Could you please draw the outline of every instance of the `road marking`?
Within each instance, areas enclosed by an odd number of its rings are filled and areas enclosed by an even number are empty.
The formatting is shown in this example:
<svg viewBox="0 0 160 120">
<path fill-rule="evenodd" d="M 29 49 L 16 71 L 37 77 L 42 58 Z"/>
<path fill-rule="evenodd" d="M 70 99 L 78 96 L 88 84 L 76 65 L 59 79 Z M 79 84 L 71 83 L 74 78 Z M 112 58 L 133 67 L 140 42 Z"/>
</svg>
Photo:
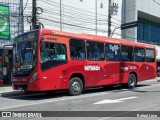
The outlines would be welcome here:
<svg viewBox="0 0 160 120">
<path fill-rule="evenodd" d="M 134 111 L 142 110 L 153 107 L 160 105 L 158 104 L 155 104 L 148 106 L 136 109 L 135 109 L 131 111 L 126 112 L 115 115 L 111 117 L 106 117 L 98 119 L 99 120 L 104 120 L 109 119 L 113 117 L 118 117 L 116 116 L 127 114 Z"/>
<path fill-rule="evenodd" d="M 0 110 L 8 109 L 21 107 L 33 105 L 44 104 L 54 102 L 64 101 L 67 100 L 71 100 L 84 98 L 93 97 L 103 95 L 109 94 L 110 93 L 103 92 L 102 93 L 88 94 L 84 94 L 83 96 L 83 94 L 79 96 L 70 96 L 66 97 L 65 95 L 65 98 L 60 98 L 49 100 L 40 100 L 40 102 L 37 102 L 37 101 L 33 103 L 22 105 L 13 106 L 0 108 Z"/>
<path fill-rule="evenodd" d="M 113 100 L 107 99 L 94 103 L 95 104 L 103 104 L 116 103 L 124 102 L 126 100 L 138 98 L 139 97 L 134 96 L 133 97 L 129 97 L 125 98 L 115 99 Z"/>
</svg>

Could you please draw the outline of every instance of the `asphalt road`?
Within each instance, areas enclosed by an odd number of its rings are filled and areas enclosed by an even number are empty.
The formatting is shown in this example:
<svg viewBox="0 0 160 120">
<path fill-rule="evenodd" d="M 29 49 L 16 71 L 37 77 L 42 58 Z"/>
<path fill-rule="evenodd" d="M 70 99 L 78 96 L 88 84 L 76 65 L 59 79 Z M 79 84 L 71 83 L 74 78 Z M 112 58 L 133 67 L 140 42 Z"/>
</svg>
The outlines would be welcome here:
<svg viewBox="0 0 160 120">
<path fill-rule="evenodd" d="M 29 116 L 27 112 L 26 114 L 25 111 L 30 111 L 35 112 L 40 111 L 44 115 L 48 114 L 51 116 L 59 116 L 57 117 L 48 117 L 38 118 L 36 119 L 48 120 L 46 119 L 67 120 L 111 120 L 115 119 L 116 120 L 130 120 L 135 119 L 135 120 L 139 119 L 148 120 L 160 120 L 160 118 L 156 117 L 157 113 L 151 111 L 160 111 L 160 82 L 157 82 L 157 80 L 153 80 L 149 81 L 139 82 L 138 85 L 135 89 L 131 90 L 120 86 L 116 86 L 112 88 L 94 88 L 86 90 L 86 92 L 78 96 L 70 96 L 65 92 L 61 91 L 56 93 L 31 93 L 29 94 L 18 91 L 2 93 L 0 95 L 0 112 L 10 111 L 14 112 L 18 111 L 18 113 Z M 132 113 L 137 115 L 137 117 L 131 117 Z M 35 120 L 36 118 L 31 117 L 30 120 Z M 148 111 L 147 113 L 139 112 L 140 111 Z M 0 119 L 4 119 L 8 120 L 9 118 L 0 118 Z M 53 112 L 44 112 L 45 111 L 55 111 Z M 58 111 L 64 111 L 62 112 L 56 112 Z M 116 112 L 110 112 L 114 110 Z M 22 119 L 28 119 L 27 117 Z M 41 115 L 40 113 L 36 115 Z M 13 115 L 16 117 L 16 114 Z"/>
</svg>

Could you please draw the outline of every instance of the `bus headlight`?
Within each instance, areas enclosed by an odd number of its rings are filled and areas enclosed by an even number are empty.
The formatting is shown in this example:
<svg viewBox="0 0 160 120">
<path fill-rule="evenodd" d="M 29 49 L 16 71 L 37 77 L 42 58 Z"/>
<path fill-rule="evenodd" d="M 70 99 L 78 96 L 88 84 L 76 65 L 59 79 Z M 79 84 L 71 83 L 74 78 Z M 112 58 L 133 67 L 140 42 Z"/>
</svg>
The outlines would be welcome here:
<svg viewBox="0 0 160 120">
<path fill-rule="evenodd" d="M 33 82 L 36 78 L 38 74 L 38 72 L 35 72 L 30 80 L 30 82 Z"/>
</svg>

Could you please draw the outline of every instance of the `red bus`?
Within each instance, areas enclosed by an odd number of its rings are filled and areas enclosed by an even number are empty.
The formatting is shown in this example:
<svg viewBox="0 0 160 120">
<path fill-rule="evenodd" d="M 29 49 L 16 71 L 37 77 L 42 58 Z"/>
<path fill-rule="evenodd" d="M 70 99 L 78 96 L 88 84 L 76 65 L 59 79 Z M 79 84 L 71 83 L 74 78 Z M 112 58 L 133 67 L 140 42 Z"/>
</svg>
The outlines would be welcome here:
<svg viewBox="0 0 160 120">
<path fill-rule="evenodd" d="M 129 88 L 133 88 L 136 86 L 137 82 L 145 80 L 152 79 L 156 77 L 156 51 L 154 46 L 146 44 L 135 43 L 122 39 L 105 37 L 87 34 L 77 34 L 59 31 L 45 29 L 41 29 L 22 34 L 16 37 L 14 41 L 13 52 L 13 74 L 12 83 L 13 89 L 17 90 L 32 91 L 39 91 L 62 90 L 68 90 L 71 95 L 79 95 L 86 88 L 90 87 L 110 85 L 121 84 L 126 84 Z"/>
</svg>

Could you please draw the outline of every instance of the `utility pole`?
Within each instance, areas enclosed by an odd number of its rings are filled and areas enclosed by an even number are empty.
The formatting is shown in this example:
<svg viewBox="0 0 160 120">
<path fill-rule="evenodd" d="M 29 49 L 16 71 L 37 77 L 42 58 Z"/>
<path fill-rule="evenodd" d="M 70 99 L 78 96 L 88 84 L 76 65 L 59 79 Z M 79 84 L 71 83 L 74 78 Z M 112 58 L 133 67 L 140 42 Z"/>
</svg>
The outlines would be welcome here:
<svg viewBox="0 0 160 120">
<path fill-rule="evenodd" d="M 108 9 L 108 37 L 110 37 L 111 33 L 111 0 L 109 0 Z"/>
<path fill-rule="evenodd" d="M 95 22 L 96 29 L 95 32 L 97 36 L 97 0 L 95 0 L 95 15 L 96 13 L 95 18 L 96 21 Z"/>
<path fill-rule="evenodd" d="M 62 32 L 62 0 L 60 0 L 60 29 Z"/>
<path fill-rule="evenodd" d="M 18 20 L 18 35 L 22 34 L 23 32 L 24 34 L 24 27 L 23 14 L 23 0 L 21 0 L 20 3 L 19 12 L 20 10 L 19 15 L 20 13 L 20 18 Z"/>
<path fill-rule="evenodd" d="M 32 0 L 32 30 L 36 29 L 37 27 L 37 11 L 36 0 Z"/>
</svg>

